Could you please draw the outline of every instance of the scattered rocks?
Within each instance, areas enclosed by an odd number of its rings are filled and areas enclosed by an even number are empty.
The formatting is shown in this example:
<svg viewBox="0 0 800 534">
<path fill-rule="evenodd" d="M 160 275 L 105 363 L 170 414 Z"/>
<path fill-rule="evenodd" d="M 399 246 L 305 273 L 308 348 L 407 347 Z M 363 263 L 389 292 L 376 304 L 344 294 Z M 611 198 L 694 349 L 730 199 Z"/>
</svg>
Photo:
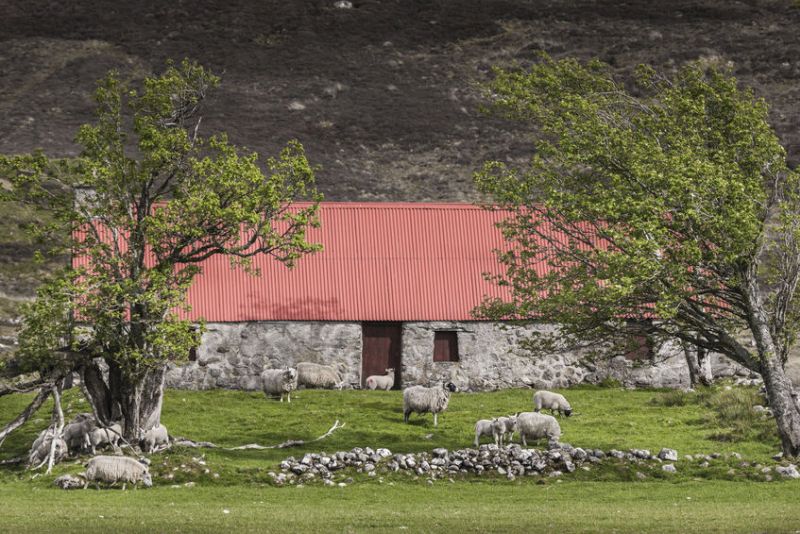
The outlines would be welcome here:
<svg viewBox="0 0 800 534">
<path fill-rule="evenodd" d="M 66 490 L 83 488 L 85 484 L 84 480 L 78 477 L 68 474 L 63 475 L 55 479 L 54 484 L 58 487 Z"/>
<path fill-rule="evenodd" d="M 678 460 L 678 454 L 676 450 L 667 448 L 662 448 L 658 454 L 658 458 L 665 461 L 673 461 L 673 462 Z"/>
<path fill-rule="evenodd" d="M 794 479 L 800 478 L 800 472 L 798 472 L 797 467 L 793 464 L 786 466 L 777 466 L 775 469 L 776 472 L 785 478 L 789 478 Z"/>
<path fill-rule="evenodd" d="M 664 464 L 663 466 L 662 464 L 662 469 L 664 472 L 673 473 L 677 472 L 677 470 L 674 464 Z"/>
</svg>

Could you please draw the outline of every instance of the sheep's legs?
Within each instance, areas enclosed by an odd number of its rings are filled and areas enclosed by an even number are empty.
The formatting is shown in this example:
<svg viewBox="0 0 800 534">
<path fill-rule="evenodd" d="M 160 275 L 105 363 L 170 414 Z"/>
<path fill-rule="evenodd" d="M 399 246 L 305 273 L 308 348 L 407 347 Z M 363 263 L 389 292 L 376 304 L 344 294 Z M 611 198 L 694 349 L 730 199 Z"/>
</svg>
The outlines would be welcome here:
<svg viewBox="0 0 800 534">
<path fill-rule="evenodd" d="M 438 422 L 437 415 L 439 415 L 435 413 L 433 414 L 434 422 L 434 427 L 436 427 L 438 426 Z"/>
<path fill-rule="evenodd" d="M 526 437 L 524 433 L 521 433 L 521 436 L 523 447 L 527 448 Z"/>
<path fill-rule="evenodd" d="M 404 423 L 408 423 L 409 421 L 409 417 L 411 412 L 409 411 L 404 411 Z"/>
</svg>

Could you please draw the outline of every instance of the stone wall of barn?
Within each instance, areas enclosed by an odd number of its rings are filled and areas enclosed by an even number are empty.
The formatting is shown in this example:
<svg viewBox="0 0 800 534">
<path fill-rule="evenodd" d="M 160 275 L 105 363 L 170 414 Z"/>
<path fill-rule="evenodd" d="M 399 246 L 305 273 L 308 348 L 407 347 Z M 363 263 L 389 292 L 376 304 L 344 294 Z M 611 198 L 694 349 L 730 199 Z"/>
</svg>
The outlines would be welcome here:
<svg viewBox="0 0 800 534">
<path fill-rule="evenodd" d="M 486 322 L 403 322 L 402 339 L 403 387 L 418 384 L 427 385 L 442 380 L 451 380 L 464 390 L 482 391 L 529 385 L 538 388 L 561 388 L 584 382 L 595 383 L 609 377 L 633 387 L 686 387 L 690 382 L 682 352 L 675 347 L 666 347 L 650 363 L 632 362 L 622 357 L 606 360 L 595 366 L 580 362 L 578 354 L 570 353 L 534 359 L 520 347 L 520 342 L 535 329 L 553 329 L 552 325 L 511 326 Z M 167 375 L 167 386 L 188 389 L 228 388 L 252 390 L 259 389 L 258 377 L 264 369 L 288 367 L 303 361 L 331 364 L 342 364 L 347 371 L 343 379 L 345 386 L 352 387 L 360 384 L 362 340 L 361 323 L 337 322 L 253 322 L 249 323 L 210 323 L 194 360 L 183 366 L 172 366 Z M 459 356 L 459 362 L 433 362 L 434 337 L 437 331 L 456 332 Z M 726 359 L 714 357 L 712 367 L 717 376 L 749 374 Z"/>
</svg>

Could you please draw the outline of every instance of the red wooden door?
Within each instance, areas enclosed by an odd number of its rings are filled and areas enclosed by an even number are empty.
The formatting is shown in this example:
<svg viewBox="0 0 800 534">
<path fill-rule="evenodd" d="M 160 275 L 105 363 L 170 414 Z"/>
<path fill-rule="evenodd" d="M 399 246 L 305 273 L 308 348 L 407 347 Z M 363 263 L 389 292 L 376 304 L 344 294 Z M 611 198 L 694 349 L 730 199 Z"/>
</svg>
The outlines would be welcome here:
<svg viewBox="0 0 800 534">
<path fill-rule="evenodd" d="M 402 364 L 401 357 L 401 341 L 402 325 L 398 323 L 363 323 L 362 328 L 362 364 L 361 385 L 364 386 L 367 377 L 373 375 L 384 375 L 387 368 L 395 368 L 395 376 L 394 389 L 400 389 Z"/>
</svg>

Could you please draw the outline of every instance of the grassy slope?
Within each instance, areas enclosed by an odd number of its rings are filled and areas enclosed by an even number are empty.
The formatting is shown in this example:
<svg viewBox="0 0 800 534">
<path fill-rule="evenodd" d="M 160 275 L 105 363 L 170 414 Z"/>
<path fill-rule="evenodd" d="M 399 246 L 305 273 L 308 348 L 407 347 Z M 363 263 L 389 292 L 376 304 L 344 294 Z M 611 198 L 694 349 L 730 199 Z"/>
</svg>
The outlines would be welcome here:
<svg viewBox="0 0 800 534">
<path fill-rule="evenodd" d="M 403 452 L 468 446 L 475 418 L 529 409 L 531 390 L 508 390 L 491 393 L 455 395 L 437 430 L 428 416 L 412 416 L 412 425 L 402 424 L 400 392 L 330 391 L 300 391 L 291 405 L 265 400 L 261 394 L 236 391 L 168 391 L 162 418 L 173 434 L 233 446 L 253 442 L 270 445 L 291 438 L 313 438 L 325 432 L 337 417 L 347 426 L 324 441 L 299 449 L 258 451 L 172 450 L 152 458 L 157 487 L 144 492 L 62 492 L 51 487 L 52 477 L 36 477 L 18 469 L 0 468 L 0 500 L 3 504 L 3 527 L 18 532 L 44 530 L 56 520 L 67 530 L 104 530 L 111 521 L 125 530 L 268 530 L 334 531 L 397 530 L 402 525 L 413 531 L 451 531 L 455 526 L 467 531 L 524 531 L 536 526 L 549 530 L 578 531 L 764 531 L 793 530 L 800 522 L 795 496 L 800 482 L 759 483 L 741 473 L 727 473 L 739 460 L 722 461 L 705 470 L 686 460 L 678 461 L 678 475 L 663 475 L 658 466 L 629 468 L 613 464 L 586 472 L 580 470 L 558 482 L 525 478 L 510 482 L 489 477 L 470 477 L 454 484 L 439 480 L 429 487 L 423 479 L 394 475 L 381 481 L 346 472 L 361 481 L 343 488 L 326 488 L 317 483 L 300 488 L 271 486 L 268 473 L 281 458 L 309 451 L 334 451 L 360 446 L 384 447 Z M 568 394 L 580 416 L 561 421 L 565 440 L 576 446 L 623 449 L 673 447 L 682 454 L 738 451 L 748 460 L 768 463 L 778 444 L 774 437 L 721 442 L 710 438 L 724 430 L 710 420 L 703 400 L 708 393 L 683 396 L 657 391 L 586 388 L 571 389 Z M 0 448 L 0 459 L 21 454 L 36 432 L 48 423 L 46 410 Z M 0 421 L 7 421 L 23 407 L 30 396 L 0 397 Z M 85 406 L 73 389 L 66 396 L 68 414 L 83 411 Z M 57 467 L 57 473 L 81 471 L 80 466 L 72 461 Z M 647 474 L 644 482 L 627 483 L 637 468 Z M 53 507 L 36 505 L 44 494 Z M 182 484 L 191 481 L 198 485 L 190 489 Z"/>
</svg>

